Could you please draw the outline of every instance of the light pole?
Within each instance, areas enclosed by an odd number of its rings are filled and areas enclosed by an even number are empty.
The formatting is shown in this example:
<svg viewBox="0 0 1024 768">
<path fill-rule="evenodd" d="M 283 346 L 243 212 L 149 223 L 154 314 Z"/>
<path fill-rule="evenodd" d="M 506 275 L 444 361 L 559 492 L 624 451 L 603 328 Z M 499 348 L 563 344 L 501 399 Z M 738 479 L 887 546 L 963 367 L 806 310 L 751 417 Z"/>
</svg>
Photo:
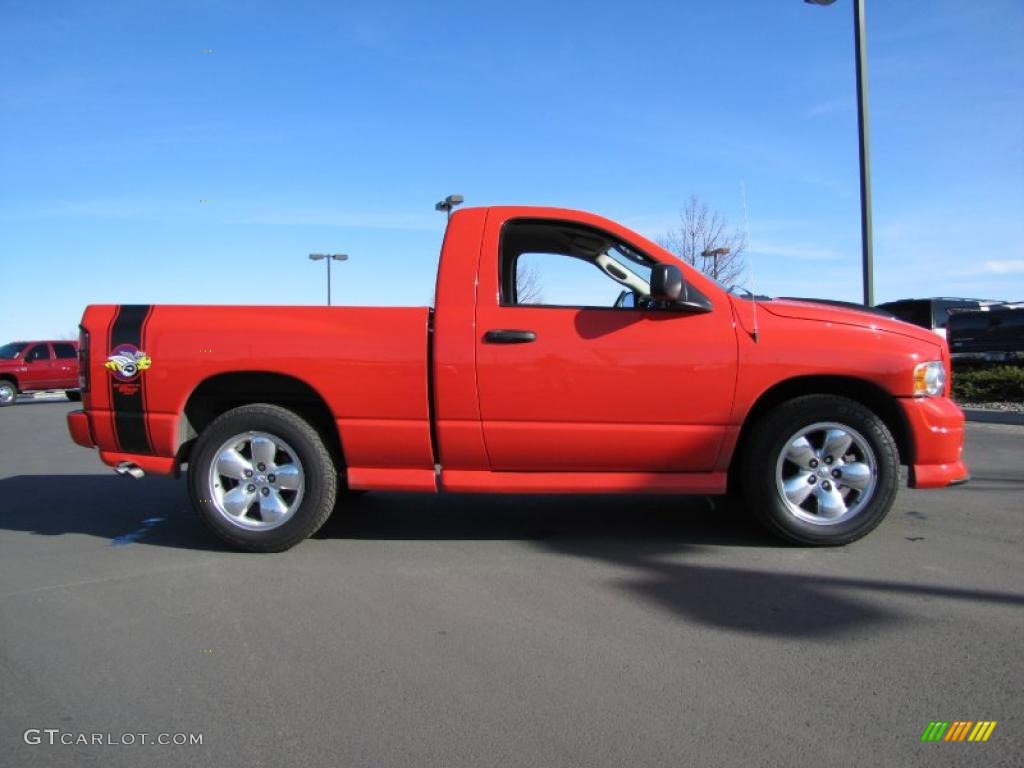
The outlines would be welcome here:
<svg viewBox="0 0 1024 768">
<path fill-rule="evenodd" d="M 867 69 L 867 48 L 865 10 L 865 0 L 853 0 L 858 127 L 859 141 L 860 186 L 863 292 L 864 305 L 872 306 L 874 302 L 873 279 L 873 249 L 870 168 L 869 125 Z M 804 0 L 809 4 L 826 6 L 833 4 L 836 0 Z"/>
<path fill-rule="evenodd" d="M 713 258 L 713 264 L 711 277 L 718 281 L 718 261 L 719 257 L 724 257 L 730 253 L 730 248 L 726 247 L 720 247 L 712 249 L 705 249 L 701 254 L 704 259 Z"/>
<path fill-rule="evenodd" d="M 327 305 L 331 306 L 331 261 L 345 261 L 349 258 L 347 254 L 328 254 L 316 253 L 314 254 L 309 254 L 309 259 L 315 261 L 326 260 L 327 266 Z"/>
<path fill-rule="evenodd" d="M 457 194 L 449 195 L 443 200 L 435 204 L 435 211 L 445 211 L 449 220 L 453 209 L 464 202 L 464 196 Z"/>
</svg>

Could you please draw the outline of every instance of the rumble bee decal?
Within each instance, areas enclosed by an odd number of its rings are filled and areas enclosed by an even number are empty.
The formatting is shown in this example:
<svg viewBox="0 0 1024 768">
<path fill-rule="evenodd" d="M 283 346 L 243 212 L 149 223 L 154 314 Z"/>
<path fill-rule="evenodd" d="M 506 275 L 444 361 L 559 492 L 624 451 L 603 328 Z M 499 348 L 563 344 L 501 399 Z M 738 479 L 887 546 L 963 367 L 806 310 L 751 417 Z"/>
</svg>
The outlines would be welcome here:
<svg viewBox="0 0 1024 768">
<path fill-rule="evenodd" d="M 114 378 L 119 381 L 126 382 L 133 380 L 142 372 L 150 368 L 152 363 L 150 357 L 144 352 L 137 349 L 133 344 L 122 344 L 115 347 L 105 363 L 105 367 L 111 371 Z"/>
</svg>

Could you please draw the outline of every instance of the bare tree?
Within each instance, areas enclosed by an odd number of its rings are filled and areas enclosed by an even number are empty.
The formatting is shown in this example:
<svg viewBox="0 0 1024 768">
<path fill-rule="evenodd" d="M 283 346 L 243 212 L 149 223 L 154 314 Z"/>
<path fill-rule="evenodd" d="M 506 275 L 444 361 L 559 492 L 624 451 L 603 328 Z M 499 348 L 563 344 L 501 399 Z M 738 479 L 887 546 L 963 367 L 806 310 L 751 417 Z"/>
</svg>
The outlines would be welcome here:
<svg viewBox="0 0 1024 768">
<path fill-rule="evenodd" d="M 543 292 L 540 278 L 535 265 L 529 264 L 517 259 L 516 268 L 516 295 L 518 304 L 539 304 L 543 302 Z"/>
<path fill-rule="evenodd" d="M 726 219 L 717 211 L 710 209 L 707 203 L 693 194 L 680 212 L 680 225 L 657 240 L 659 244 L 683 260 L 711 277 L 728 286 L 737 283 L 745 270 L 744 254 L 747 247 L 746 235 L 737 228 L 730 228 Z"/>
</svg>

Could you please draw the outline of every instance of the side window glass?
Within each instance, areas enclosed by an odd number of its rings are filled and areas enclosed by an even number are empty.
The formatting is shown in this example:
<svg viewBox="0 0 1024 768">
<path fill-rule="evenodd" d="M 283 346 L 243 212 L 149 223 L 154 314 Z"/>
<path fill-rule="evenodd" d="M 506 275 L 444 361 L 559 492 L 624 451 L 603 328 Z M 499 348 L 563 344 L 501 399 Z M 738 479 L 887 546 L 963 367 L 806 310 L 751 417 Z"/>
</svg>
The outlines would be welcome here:
<svg viewBox="0 0 1024 768">
<path fill-rule="evenodd" d="M 929 301 L 914 301 L 906 302 L 896 303 L 886 308 L 898 318 L 906 322 L 930 329 L 933 328 L 933 321 L 931 305 Z"/>
<path fill-rule="evenodd" d="M 515 267 L 517 305 L 585 307 L 613 307 L 623 287 L 609 278 L 591 263 L 559 254 L 545 253 L 523 253 L 517 257 Z"/>
<path fill-rule="evenodd" d="M 502 236 L 500 263 L 502 305 L 629 309 L 645 306 L 644 298 L 649 296 L 653 260 L 605 233 L 576 224 L 545 220 L 519 220 L 506 223 Z"/>
<path fill-rule="evenodd" d="M 63 343 L 54 344 L 55 355 L 57 359 L 73 359 L 77 357 L 76 350 L 72 344 Z"/>
<path fill-rule="evenodd" d="M 25 358 L 26 362 L 31 362 L 50 359 L 50 354 L 48 346 L 44 344 L 36 344 L 27 354 Z"/>
</svg>

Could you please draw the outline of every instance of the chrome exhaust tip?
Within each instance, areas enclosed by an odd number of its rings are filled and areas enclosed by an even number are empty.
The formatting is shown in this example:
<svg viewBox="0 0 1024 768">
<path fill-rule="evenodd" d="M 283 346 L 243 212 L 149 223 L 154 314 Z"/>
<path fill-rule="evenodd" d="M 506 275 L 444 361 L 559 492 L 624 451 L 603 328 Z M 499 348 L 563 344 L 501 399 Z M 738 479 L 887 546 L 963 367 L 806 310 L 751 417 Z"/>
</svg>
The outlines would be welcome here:
<svg viewBox="0 0 1024 768">
<path fill-rule="evenodd" d="M 130 477 L 136 479 L 142 479 L 145 475 L 144 470 L 135 464 L 130 462 L 125 461 L 117 464 L 114 470 L 119 476 L 126 477 Z"/>
</svg>

